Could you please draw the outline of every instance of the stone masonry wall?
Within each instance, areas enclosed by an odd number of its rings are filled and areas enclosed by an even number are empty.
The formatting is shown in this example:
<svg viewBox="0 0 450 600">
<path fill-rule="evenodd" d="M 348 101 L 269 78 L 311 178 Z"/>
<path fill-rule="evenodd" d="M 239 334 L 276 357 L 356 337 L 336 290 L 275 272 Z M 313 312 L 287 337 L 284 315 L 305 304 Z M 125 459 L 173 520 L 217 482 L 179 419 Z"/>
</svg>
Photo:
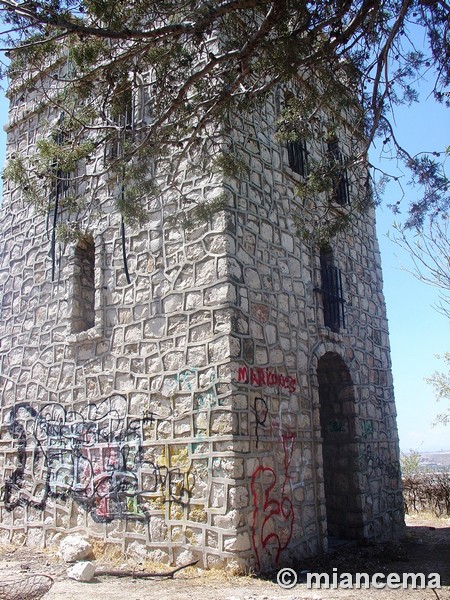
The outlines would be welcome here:
<svg viewBox="0 0 450 600">
<path fill-rule="evenodd" d="M 346 327 L 336 334 L 324 325 L 320 248 L 298 237 L 294 215 L 302 212 L 303 204 L 294 191 L 300 177 L 289 168 L 286 148 L 275 141 L 276 97 L 261 112 L 237 121 L 230 145 L 250 169 L 246 180 L 226 182 L 233 201 L 229 229 L 233 232 L 234 252 L 230 262 L 230 274 L 237 286 L 237 302 L 232 344 L 237 371 L 238 392 L 234 398 L 234 411 L 239 420 L 237 455 L 243 458 L 245 466 L 241 482 L 249 497 L 242 505 L 239 532 L 250 535 L 251 548 L 244 554 L 262 568 L 295 556 L 315 554 L 326 544 L 327 522 L 329 534 L 368 539 L 393 539 L 401 533 L 403 524 L 398 445 L 391 371 L 388 331 L 382 287 L 381 266 L 372 207 L 331 243 L 335 262 L 343 276 Z M 332 522 L 337 519 L 343 526 L 337 531 Z"/>
<path fill-rule="evenodd" d="M 0 329 L 1 418 L 0 455 L 0 541 L 44 545 L 55 543 L 69 531 L 81 531 L 157 561 L 180 563 L 199 558 L 204 566 L 265 567 L 322 550 L 327 545 L 327 516 L 347 505 L 349 529 L 354 537 L 394 536 L 402 526 L 397 440 L 386 321 L 373 216 L 371 212 L 334 244 L 335 258 L 344 274 L 347 327 L 337 334 L 324 327 L 318 250 L 299 240 L 292 217 L 293 206 L 302 209 L 294 193 L 295 175 L 287 168 L 286 150 L 274 140 L 275 104 L 270 100 L 262 113 L 240 120 L 228 140 L 230 151 L 245 157 L 250 169 L 246 179 L 222 181 L 218 175 L 185 176 L 184 188 L 195 197 L 208 199 L 226 190 L 231 207 L 195 230 L 180 230 L 165 219 L 177 209 L 178 198 L 171 193 L 149 203 L 149 222 L 142 230 L 128 231 L 126 241 L 131 283 L 125 278 L 118 216 L 108 211 L 93 231 L 95 301 L 89 330 L 78 325 L 80 266 L 75 245 L 59 248 L 56 279 L 52 283 L 47 220 L 23 202 L 20 190 L 6 182 L 1 217 L 0 281 L 2 298 Z M 13 102 L 7 153 L 27 152 L 42 132 L 40 123 L 49 115 L 31 114 L 14 121 L 17 109 Z M 327 450 L 334 444 L 343 448 L 338 462 L 327 463 Z M 81 269 L 90 303 L 89 266 Z M 339 483 L 339 494 L 332 492 L 333 470 Z M 324 408 L 326 392 L 332 398 L 331 409 Z"/>
</svg>

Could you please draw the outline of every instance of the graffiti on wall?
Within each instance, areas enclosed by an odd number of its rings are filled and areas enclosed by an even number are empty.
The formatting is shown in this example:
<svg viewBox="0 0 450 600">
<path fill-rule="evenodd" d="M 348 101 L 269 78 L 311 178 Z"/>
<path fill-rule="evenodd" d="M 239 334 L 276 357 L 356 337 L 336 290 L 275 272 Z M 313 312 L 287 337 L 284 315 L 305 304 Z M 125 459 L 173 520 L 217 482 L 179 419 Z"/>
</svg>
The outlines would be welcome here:
<svg viewBox="0 0 450 600">
<path fill-rule="evenodd" d="M 255 430 L 256 444 L 256 448 L 258 448 L 259 442 L 259 434 L 260 428 L 264 429 L 268 416 L 268 407 L 266 401 L 261 397 L 255 397 L 253 404 L 253 409 L 255 416 Z"/>
<path fill-rule="evenodd" d="M 265 368 L 241 366 L 238 370 L 238 382 L 249 383 L 252 385 L 259 387 L 263 386 L 284 388 L 291 392 L 295 391 L 297 387 L 297 379 L 294 377 L 277 373 L 270 367 Z"/>
<path fill-rule="evenodd" d="M 380 450 L 370 444 L 364 445 L 360 453 L 360 467 L 365 470 L 370 479 L 384 476 L 393 482 L 397 489 L 397 483 L 401 475 L 400 463 L 391 459 L 387 450 L 383 449 Z"/>
<path fill-rule="evenodd" d="M 260 394 L 253 399 L 251 408 L 254 415 L 254 431 L 256 449 L 260 444 L 260 440 L 269 435 L 271 442 L 269 453 L 275 460 L 269 460 L 273 466 L 261 464 L 251 473 L 250 487 L 253 510 L 252 515 L 251 536 L 257 567 L 261 568 L 262 551 L 266 550 L 272 552 L 274 561 L 278 562 L 283 550 L 287 548 L 293 535 L 294 513 L 290 476 L 296 436 L 283 422 L 282 413 L 275 417 L 270 413 L 268 400 Z M 247 383 L 256 387 L 275 387 L 293 393 L 297 388 L 297 378 L 277 373 L 271 368 L 261 368 L 240 366 L 237 377 L 238 383 Z"/>
<path fill-rule="evenodd" d="M 366 420 L 362 419 L 360 421 L 361 437 L 366 438 L 370 436 L 374 433 L 374 424 L 373 420 L 367 419 Z"/>
<path fill-rule="evenodd" d="M 5 479 L 2 498 L 8 511 L 12 511 L 18 506 L 30 506 L 44 510 L 48 498 L 72 498 L 86 509 L 96 522 L 108 522 L 118 518 L 147 519 L 149 515 L 149 506 L 156 500 L 174 503 L 184 506 L 188 503 L 195 482 L 186 450 L 186 459 L 181 466 L 171 466 L 143 459 L 144 427 L 153 423 L 156 418 L 154 414 L 148 413 L 138 420 L 127 416 L 127 401 L 124 396 L 115 394 L 97 403 L 88 404 L 81 412 L 71 411 L 56 403 L 48 404 L 38 410 L 27 403 L 19 403 L 9 412 L 8 429 L 12 438 L 17 441 L 17 453 L 15 459 L 15 467 L 9 477 Z"/>
<path fill-rule="evenodd" d="M 292 434 L 282 435 L 284 471 L 283 478 L 280 483 L 277 473 L 273 468 L 260 465 L 253 473 L 251 479 L 251 493 L 253 505 L 252 542 L 255 552 L 258 569 L 260 565 L 260 548 L 265 549 L 271 541 L 275 551 L 275 562 L 279 561 L 281 553 L 288 545 L 292 537 L 294 521 L 294 512 L 293 505 L 288 493 L 289 471 L 293 453 L 295 436 Z"/>
</svg>

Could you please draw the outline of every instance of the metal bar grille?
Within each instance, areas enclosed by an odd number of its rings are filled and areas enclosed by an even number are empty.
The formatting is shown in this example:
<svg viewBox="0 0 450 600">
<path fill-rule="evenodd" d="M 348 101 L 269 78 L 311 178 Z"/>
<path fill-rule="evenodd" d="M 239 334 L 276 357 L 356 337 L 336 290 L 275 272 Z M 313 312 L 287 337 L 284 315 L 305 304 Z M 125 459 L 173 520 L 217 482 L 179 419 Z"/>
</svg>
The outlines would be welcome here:
<svg viewBox="0 0 450 600">
<path fill-rule="evenodd" d="M 74 193 L 74 172 L 63 170 L 59 165 L 59 160 L 55 166 L 57 167 L 55 177 L 55 181 L 54 194 L 57 199 L 59 199 L 72 193 Z M 62 128 L 64 120 L 64 114 L 62 114 L 60 118 L 61 129 L 58 130 L 55 137 L 55 143 L 61 147 L 69 141 L 69 135 Z"/>
<path fill-rule="evenodd" d="M 53 166 L 56 167 L 55 176 L 55 180 L 53 184 L 53 211 L 52 224 L 51 247 L 50 253 L 51 257 L 51 281 L 55 282 L 56 262 L 56 235 L 58 218 L 60 217 L 60 206 L 62 199 L 68 196 L 70 192 L 74 192 L 73 187 L 73 173 L 61 169 L 59 165 L 59 161 L 55 161 Z M 63 146 L 66 142 L 68 138 L 67 134 L 62 128 L 64 120 L 64 112 L 60 117 L 60 128 L 55 136 L 55 143 L 59 146 Z"/>
<path fill-rule="evenodd" d="M 345 303 L 343 295 L 342 276 L 340 269 L 322 262 L 321 268 L 322 280 L 322 288 L 324 315 L 324 322 L 333 332 L 338 332 L 345 327 L 345 316 L 344 305 Z"/>
<path fill-rule="evenodd" d="M 328 151 L 336 165 L 333 166 L 333 201 L 342 206 L 350 203 L 350 192 L 348 172 L 345 166 L 345 159 L 339 148 L 337 139 L 334 139 L 328 142 Z"/>
<path fill-rule="evenodd" d="M 339 179 L 337 187 L 335 191 L 335 201 L 340 205 L 344 205 L 349 204 L 350 199 L 349 190 L 349 185 L 347 169 L 343 168 L 339 175 Z"/>
<path fill-rule="evenodd" d="M 304 177 L 308 176 L 307 175 L 307 151 L 306 144 L 304 140 L 300 140 L 296 141 L 287 143 L 288 157 L 289 165 L 292 170 L 297 173 Z"/>
<path fill-rule="evenodd" d="M 125 130 L 134 130 L 135 126 L 135 100 L 131 84 L 127 84 L 125 88 L 121 90 L 117 94 L 117 99 L 121 108 L 115 107 L 119 112 L 110 116 L 111 121 L 117 126 L 116 136 L 112 138 L 106 153 L 106 157 L 111 159 L 120 158 L 123 153 L 123 148 L 125 140 Z"/>
</svg>

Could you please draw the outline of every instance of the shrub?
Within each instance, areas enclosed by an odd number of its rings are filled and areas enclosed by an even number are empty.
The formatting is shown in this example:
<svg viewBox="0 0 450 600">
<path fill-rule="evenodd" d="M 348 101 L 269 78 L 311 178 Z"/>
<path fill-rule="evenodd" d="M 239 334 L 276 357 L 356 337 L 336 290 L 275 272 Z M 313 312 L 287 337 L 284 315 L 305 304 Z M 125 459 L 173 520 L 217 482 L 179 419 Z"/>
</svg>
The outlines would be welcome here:
<svg viewBox="0 0 450 600">
<path fill-rule="evenodd" d="M 405 513 L 425 511 L 431 511 L 437 516 L 441 516 L 450 515 L 450 472 L 444 472 L 440 473 L 416 473 L 403 477 L 403 489 L 405 509 Z"/>
</svg>

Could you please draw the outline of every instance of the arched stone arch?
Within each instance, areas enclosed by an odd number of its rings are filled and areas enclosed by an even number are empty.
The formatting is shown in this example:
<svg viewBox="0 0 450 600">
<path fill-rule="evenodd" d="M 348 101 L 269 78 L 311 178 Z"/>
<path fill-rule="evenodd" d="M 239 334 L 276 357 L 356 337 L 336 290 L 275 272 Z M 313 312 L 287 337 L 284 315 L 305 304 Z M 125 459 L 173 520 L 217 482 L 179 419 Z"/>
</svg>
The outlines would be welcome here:
<svg viewBox="0 0 450 600">
<path fill-rule="evenodd" d="M 336 351 L 328 350 L 319 357 L 316 363 L 317 400 L 318 404 L 320 435 L 322 450 L 323 481 L 328 537 L 337 538 L 356 539 L 363 536 L 363 523 L 362 492 L 360 488 L 358 430 L 357 417 L 357 393 L 355 384 L 350 371 L 343 357 Z"/>
</svg>

